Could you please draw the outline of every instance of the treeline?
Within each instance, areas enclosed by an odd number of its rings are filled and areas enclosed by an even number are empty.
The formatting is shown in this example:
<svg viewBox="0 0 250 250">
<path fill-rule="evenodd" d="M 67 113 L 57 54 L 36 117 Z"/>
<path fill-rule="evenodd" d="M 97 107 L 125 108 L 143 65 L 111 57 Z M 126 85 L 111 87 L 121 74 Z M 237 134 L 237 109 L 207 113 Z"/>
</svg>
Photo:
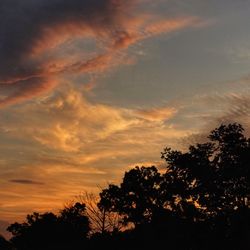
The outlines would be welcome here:
<svg viewBox="0 0 250 250">
<path fill-rule="evenodd" d="M 49 213 L 28 215 L 24 223 L 15 223 L 9 226 L 8 230 L 13 236 L 8 244 L 5 240 L 5 245 L 1 249 L 34 250 L 49 250 L 112 249 L 116 250 L 131 249 L 151 249 L 190 250 L 246 250 L 250 248 L 250 139 L 245 136 L 243 127 L 239 124 L 222 125 L 210 132 L 207 143 L 191 145 L 186 153 L 167 148 L 161 153 L 161 157 L 166 161 L 166 168 L 160 170 L 155 167 L 136 167 L 126 172 L 120 185 L 112 184 L 101 191 L 97 199 L 93 195 L 86 193 L 77 202 L 66 207 L 57 214 Z"/>
</svg>

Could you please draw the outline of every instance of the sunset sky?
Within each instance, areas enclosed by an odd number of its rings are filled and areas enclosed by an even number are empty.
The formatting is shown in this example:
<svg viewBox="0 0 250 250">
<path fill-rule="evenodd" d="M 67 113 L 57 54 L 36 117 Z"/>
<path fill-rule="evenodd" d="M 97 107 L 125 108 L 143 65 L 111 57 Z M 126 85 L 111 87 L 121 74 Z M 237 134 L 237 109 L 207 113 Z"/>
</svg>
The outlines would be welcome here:
<svg viewBox="0 0 250 250">
<path fill-rule="evenodd" d="M 55 211 L 84 190 L 96 192 L 109 183 L 118 183 L 126 170 L 137 165 L 149 166 L 153 164 L 164 167 L 160 159 L 160 151 L 167 146 L 183 150 L 188 144 L 204 138 L 203 134 L 223 122 L 241 122 L 248 131 L 250 116 L 250 1 L 245 0 L 34 0 L 0 0 L 0 199 L 0 234 L 9 223 L 23 220 L 25 215 L 34 211 Z"/>
</svg>

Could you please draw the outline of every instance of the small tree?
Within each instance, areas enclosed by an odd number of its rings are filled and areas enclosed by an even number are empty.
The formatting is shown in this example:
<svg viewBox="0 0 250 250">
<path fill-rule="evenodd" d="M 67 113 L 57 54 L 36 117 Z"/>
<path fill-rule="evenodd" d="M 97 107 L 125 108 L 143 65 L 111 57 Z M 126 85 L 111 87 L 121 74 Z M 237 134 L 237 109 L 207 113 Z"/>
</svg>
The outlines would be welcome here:
<svg viewBox="0 0 250 250">
<path fill-rule="evenodd" d="M 86 205 L 83 203 L 78 202 L 74 204 L 75 205 L 65 207 L 62 211 L 61 209 L 59 216 L 58 215 L 58 220 L 61 225 L 60 225 L 64 230 L 65 235 L 72 236 L 70 237 L 74 240 L 86 238 L 90 229 L 89 220 L 86 213 Z"/>
<path fill-rule="evenodd" d="M 101 204 L 99 204 L 100 198 L 96 195 L 92 193 L 86 191 L 81 194 L 81 195 L 77 197 L 77 200 L 84 203 L 86 207 L 86 214 L 88 217 L 90 221 L 91 230 L 91 234 L 98 233 L 105 234 L 103 233 L 109 232 L 118 231 L 122 230 L 123 227 L 122 222 L 122 217 L 118 214 L 120 213 L 110 211 L 105 207 L 101 206 Z"/>
</svg>

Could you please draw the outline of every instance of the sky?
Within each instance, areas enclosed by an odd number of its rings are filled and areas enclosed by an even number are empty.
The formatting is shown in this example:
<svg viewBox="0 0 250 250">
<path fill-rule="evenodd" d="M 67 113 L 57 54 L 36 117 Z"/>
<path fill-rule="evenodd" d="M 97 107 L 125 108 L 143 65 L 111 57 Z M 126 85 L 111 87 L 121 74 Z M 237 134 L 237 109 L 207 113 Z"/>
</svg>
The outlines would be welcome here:
<svg viewBox="0 0 250 250">
<path fill-rule="evenodd" d="M 221 123 L 236 122 L 242 123 L 248 134 L 250 117 L 250 35 L 249 31 L 250 17 L 250 1 L 245 0 L 60 0 L 0 0 L 0 221 L 0 233 L 5 234 L 4 230 L 9 223 L 24 220 L 26 214 L 34 212 L 55 211 L 84 191 L 97 192 L 111 183 L 119 183 L 125 171 L 135 166 L 148 166 L 155 165 L 164 168 L 164 164 L 160 158 L 160 153 L 166 146 L 184 150 L 190 144 L 204 139 L 206 134 Z"/>
</svg>

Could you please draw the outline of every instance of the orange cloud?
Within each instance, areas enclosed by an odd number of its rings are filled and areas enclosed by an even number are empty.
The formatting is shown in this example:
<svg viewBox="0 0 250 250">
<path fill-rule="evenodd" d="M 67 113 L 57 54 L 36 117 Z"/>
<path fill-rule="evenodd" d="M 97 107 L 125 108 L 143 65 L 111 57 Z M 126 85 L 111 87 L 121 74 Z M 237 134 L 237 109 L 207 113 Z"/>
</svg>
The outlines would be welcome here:
<svg viewBox="0 0 250 250">
<path fill-rule="evenodd" d="M 162 121 L 167 120 L 174 116 L 177 112 L 177 110 L 173 108 L 165 107 L 161 108 L 159 108 L 139 110 L 136 111 L 135 114 L 144 119 L 151 121 Z"/>
<path fill-rule="evenodd" d="M 31 78 L 27 80 L 22 80 L 18 82 L 15 87 L 8 96 L 1 99 L 0 100 L 0 106 L 3 106 L 17 103 L 25 100 L 30 99 L 35 96 L 36 96 L 53 89 L 58 83 L 55 79 L 51 78 Z"/>
<path fill-rule="evenodd" d="M 146 28 L 145 26 L 144 35 L 146 37 L 148 37 L 160 34 L 173 32 L 176 31 L 180 30 L 184 28 L 190 27 L 194 27 L 203 20 L 200 19 L 195 17 L 185 17 L 183 18 L 176 18 L 164 20 L 159 20 L 149 24 Z"/>
<path fill-rule="evenodd" d="M 189 27 L 198 27 L 200 23 L 204 23 L 204 21 L 194 17 L 176 18 L 165 18 L 155 17 L 152 13 L 146 14 L 139 11 L 139 8 L 135 8 L 141 1 L 129 0 L 125 2 L 123 0 L 89 1 L 72 0 L 69 4 L 66 0 L 54 1 L 47 1 L 34 12 L 36 16 L 31 11 L 30 16 L 24 17 L 16 15 L 14 24 L 10 23 L 10 28 L 4 44 L 1 48 L 4 56 L 0 59 L 5 61 L 0 68 L 0 84 L 2 89 L 6 89 L 6 95 L 0 102 L 0 106 L 11 104 L 29 99 L 49 91 L 59 84 L 60 80 L 66 75 L 79 74 L 85 74 L 98 75 L 119 65 L 131 63 L 132 60 L 126 50 L 132 45 L 143 40 L 161 34 L 174 32 Z M 84 51 L 75 50 L 75 42 L 79 39 L 83 40 L 90 39 L 94 45 L 92 49 L 88 54 Z M 30 7 L 27 2 L 20 5 L 26 11 Z M 10 14 L 8 12 L 1 16 L 0 21 L 6 19 Z M 15 38 L 22 31 L 22 39 Z M 10 89 L 17 89 L 13 92 L 8 90 Z M 30 17 L 33 21 L 27 22 Z M 15 69 L 12 65 L 16 65 Z"/>
<path fill-rule="evenodd" d="M 107 182 L 117 182 L 126 169 L 139 163 L 153 163 L 159 161 L 162 148 L 168 143 L 172 145 L 182 136 L 187 134 L 187 130 L 182 130 L 168 124 L 168 119 L 172 118 L 177 111 L 169 107 L 139 110 L 131 108 L 129 109 L 88 102 L 78 90 L 68 86 L 37 102 L 33 102 L 28 105 L 15 106 L 0 110 L 2 118 L 8 115 L 8 120 L 0 120 L 0 133 L 5 139 L 1 149 L 11 148 L 11 155 L 6 154 L 1 158 L 0 165 L 2 169 L 0 176 L 2 180 L 0 194 L 2 204 L 0 214 L 1 218 L 12 221 L 16 220 L 35 210 L 40 211 L 56 210 L 62 206 L 63 202 L 73 198 L 85 189 L 98 192 L 98 185 L 105 187 Z M 42 183 L 44 185 L 31 185 L 33 184 Z"/>
</svg>

